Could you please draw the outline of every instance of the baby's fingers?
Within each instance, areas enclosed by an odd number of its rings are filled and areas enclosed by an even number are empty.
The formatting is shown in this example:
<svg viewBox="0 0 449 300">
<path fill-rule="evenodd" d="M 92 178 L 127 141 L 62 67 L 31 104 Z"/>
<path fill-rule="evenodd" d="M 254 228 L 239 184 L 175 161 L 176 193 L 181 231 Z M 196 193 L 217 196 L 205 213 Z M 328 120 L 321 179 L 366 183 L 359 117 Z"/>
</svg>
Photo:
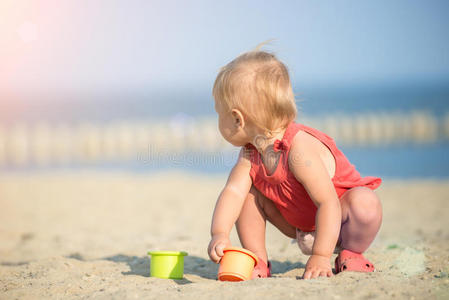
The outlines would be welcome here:
<svg viewBox="0 0 449 300">
<path fill-rule="evenodd" d="M 306 270 L 303 275 L 303 279 L 307 280 L 311 278 L 312 273 L 311 270 Z"/>
<path fill-rule="evenodd" d="M 214 250 L 216 249 L 211 249 L 211 251 L 209 251 L 209 256 L 212 261 L 216 263 L 218 263 L 221 257 L 217 255 L 216 251 Z"/>
<path fill-rule="evenodd" d="M 322 277 L 330 277 L 329 272 L 330 271 L 322 270 L 323 271 L 319 272 L 319 276 Z"/>
<path fill-rule="evenodd" d="M 212 248 L 209 253 L 209 255 L 212 261 L 216 262 L 214 263 L 219 263 L 219 262 L 224 254 L 223 251 L 226 246 L 227 245 L 223 243 L 219 243 L 217 244 L 212 246 Z"/>
<path fill-rule="evenodd" d="M 310 269 L 306 270 L 303 276 L 303 279 L 314 279 L 322 276 L 323 277 L 329 277 L 333 276 L 332 271 L 328 271 L 315 269 Z"/>
<path fill-rule="evenodd" d="M 215 249 L 215 245 L 211 244 L 210 244 L 208 248 L 208 254 L 210 258 L 213 262 L 218 263 L 218 262 L 220 259 L 220 258 L 217 254 Z"/>
<path fill-rule="evenodd" d="M 314 279 L 319 277 L 320 275 L 320 270 L 314 270 L 312 273 L 311 278 Z"/>
<path fill-rule="evenodd" d="M 220 243 L 216 245 L 215 250 L 219 257 L 221 258 L 224 254 L 224 252 L 223 251 L 226 246 L 224 243 Z"/>
</svg>

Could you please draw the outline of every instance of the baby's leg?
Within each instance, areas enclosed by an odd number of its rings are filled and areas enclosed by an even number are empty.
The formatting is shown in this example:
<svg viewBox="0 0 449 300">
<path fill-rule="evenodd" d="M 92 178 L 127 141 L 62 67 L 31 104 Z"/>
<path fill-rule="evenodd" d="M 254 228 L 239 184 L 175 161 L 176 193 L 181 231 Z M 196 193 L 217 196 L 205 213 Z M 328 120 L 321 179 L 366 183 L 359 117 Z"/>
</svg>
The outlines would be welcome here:
<svg viewBox="0 0 449 300">
<path fill-rule="evenodd" d="M 341 198 L 342 222 L 340 236 L 340 245 L 343 249 L 347 249 L 355 252 L 362 253 L 367 249 L 374 239 L 381 225 L 382 217 L 382 209 L 381 204 L 377 196 L 371 189 L 364 187 L 356 187 L 347 191 Z"/>
<path fill-rule="evenodd" d="M 258 257 L 267 262 L 267 255 L 265 245 L 265 239 L 266 219 L 270 222 L 282 232 L 286 235 L 292 238 L 296 238 L 296 229 L 285 220 L 273 202 L 260 193 L 253 185 L 250 191 L 246 198 L 240 215 L 236 223 L 236 227 L 240 241 L 243 247 L 255 253 Z"/>
</svg>

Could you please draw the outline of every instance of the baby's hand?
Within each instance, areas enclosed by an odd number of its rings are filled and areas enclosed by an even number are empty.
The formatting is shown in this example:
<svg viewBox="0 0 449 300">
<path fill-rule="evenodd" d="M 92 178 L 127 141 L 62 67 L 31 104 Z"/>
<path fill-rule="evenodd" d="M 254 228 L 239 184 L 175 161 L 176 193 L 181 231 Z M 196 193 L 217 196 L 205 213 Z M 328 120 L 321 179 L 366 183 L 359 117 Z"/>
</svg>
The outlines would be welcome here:
<svg viewBox="0 0 449 300">
<path fill-rule="evenodd" d="M 316 278 L 320 276 L 329 277 L 333 276 L 332 269 L 330 263 L 330 258 L 325 256 L 317 255 L 311 255 L 306 265 L 304 275 L 303 273 L 303 278 L 306 279 Z"/>
<path fill-rule="evenodd" d="M 210 258 L 213 262 L 218 263 L 223 255 L 223 249 L 231 245 L 229 238 L 224 234 L 218 234 L 213 236 L 209 244 L 208 249 L 208 253 Z"/>
</svg>

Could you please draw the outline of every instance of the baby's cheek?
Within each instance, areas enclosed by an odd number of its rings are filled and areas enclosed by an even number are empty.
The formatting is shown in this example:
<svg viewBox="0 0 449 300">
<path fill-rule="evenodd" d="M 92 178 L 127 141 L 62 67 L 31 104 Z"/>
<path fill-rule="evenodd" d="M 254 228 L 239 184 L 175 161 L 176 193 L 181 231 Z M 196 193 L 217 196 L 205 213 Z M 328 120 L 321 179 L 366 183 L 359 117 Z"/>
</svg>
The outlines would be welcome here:
<svg viewBox="0 0 449 300">
<path fill-rule="evenodd" d="M 225 127 L 222 121 L 219 119 L 218 127 L 220 132 L 223 137 L 225 137 L 226 131 Z"/>
<path fill-rule="evenodd" d="M 226 128 L 223 125 L 220 129 L 220 132 L 222 136 L 226 141 L 230 142 L 230 130 Z"/>
</svg>

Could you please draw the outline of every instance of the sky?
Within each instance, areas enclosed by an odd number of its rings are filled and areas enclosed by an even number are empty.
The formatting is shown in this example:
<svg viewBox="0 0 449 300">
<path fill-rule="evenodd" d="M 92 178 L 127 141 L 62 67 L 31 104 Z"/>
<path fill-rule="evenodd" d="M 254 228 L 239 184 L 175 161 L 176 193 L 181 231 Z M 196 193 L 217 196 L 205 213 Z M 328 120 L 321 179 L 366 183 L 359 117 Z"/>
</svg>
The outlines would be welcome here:
<svg viewBox="0 0 449 300">
<path fill-rule="evenodd" d="M 190 88 L 210 89 L 219 68 L 241 53 L 250 50 L 263 41 L 274 39 L 267 49 L 275 52 L 289 67 L 294 82 L 306 85 L 321 84 L 407 80 L 449 79 L 449 1 L 384 0 L 372 1 L 335 1 L 331 0 L 313 1 L 229 1 L 134 1 L 86 1 L 45 0 L 39 1 L 1 0 L 0 5 L 0 102 L 36 98 L 40 95 L 55 93 L 96 92 L 109 92 L 152 89 L 171 90 Z"/>
</svg>

